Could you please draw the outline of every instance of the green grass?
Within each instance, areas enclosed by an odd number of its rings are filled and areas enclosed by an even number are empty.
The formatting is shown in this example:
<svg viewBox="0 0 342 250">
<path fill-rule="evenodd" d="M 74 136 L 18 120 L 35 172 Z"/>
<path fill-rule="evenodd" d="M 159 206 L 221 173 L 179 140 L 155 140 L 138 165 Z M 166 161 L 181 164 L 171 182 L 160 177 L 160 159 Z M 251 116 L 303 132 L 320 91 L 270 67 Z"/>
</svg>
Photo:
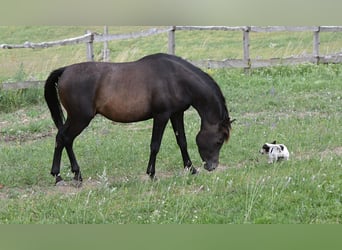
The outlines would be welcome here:
<svg viewBox="0 0 342 250">
<path fill-rule="evenodd" d="M 0 50 L 0 81 L 15 81 L 15 74 L 23 69 L 28 79 L 44 80 L 54 68 L 86 60 L 86 49 L 84 43 L 79 45 L 56 47 L 45 49 L 26 49 Z M 243 58 L 242 39 L 242 32 L 238 31 L 229 32 L 219 31 L 176 31 L 176 54 L 191 60 L 211 59 L 218 60 Z M 274 33 L 250 33 L 250 58 L 264 58 L 287 57 L 295 55 L 312 55 L 313 48 L 312 41 L 314 35 L 310 32 L 278 32 Z M 88 30 L 103 34 L 103 27 L 95 26 L 88 27 L 82 26 L 19 26 L 11 27 L 0 26 L 0 44 L 22 44 L 27 41 L 38 42 L 59 40 L 83 35 Z M 118 62 L 136 60 L 148 54 L 159 52 L 168 52 L 168 33 L 143 38 L 109 42 L 110 56 L 111 61 Z M 341 52 L 342 40 L 342 33 L 322 32 L 320 36 L 320 48 L 321 54 L 327 54 Z M 108 28 L 110 34 L 122 34 L 147 30 L 152 27 L 138 26 L 125 26 L 121 27 L 113 26 Z M 95 43 L 94 48 L 95 60 L 102 60 L 103 43 Z"/>
<path fill-rule="evenodd" d="M 342 65 L 307 65 L 267 68 L 254 70 L 248 75 L 237 69 L 206 70 L 219 84 L 226 98 L 231 117 L 237 119 L 229 143 L 223 146 L 220 156 L 220 167 L 215 171 L 209 173 L 202 168 L 195 141 L 200 124 L 199 116 L 193 108 L 186 112 L 185 122 L 189 153 L 194 164 L 201 172 L 193 177 L 183 171 L 181 157 L 170 123 L 165 131 L 156 167 L 157 181 L 151 182 L 145 174 L 148 158 L 152 121 L 129 124 L 115 124 L 100 116 L 95 118 L 87 129 L 76 139 L 74 147 L 85 180 L 82 188 L 78 189 L 71 186 L 54 187 L 54 179 L 49 175 L 56 131 L 42 96 L 42 89 L 19 91 L 0 92 L 0 185 L 0 223 L 156 223 L 160 224 L 179 223 L 274 223 L 294 224 L 301 223 L 341 223 L 342 213 L 341 199 L 342 195 L 342 128 L 341 85 Z M 165 46 L 164 41 L 148 40 L 118 42 L 116 58 L 130 58 L 159 49 L 156 44 Z M 265 156 L 259 154 L 258 150 L 265 141 L 277 140 L 287 145 L 291 154 L 290 161 L 269 165 Z M 196 45 L 206 34 L 199 33 L 187 36 L 185 32 L 177 35 L 177 39 L 184 40 L 184 51 L 194 58 L 204 50 Z M 71 181 L 70 164 L 64 151 L 61 173 L 67 181 Z M 24 62 L 22 67 L 18 66 L 11 77 L 26 77 L 30 75 Z M 30 51 L 31 65 L 38 65 L 40 57 L 36 57 L 35 51 Z M 123 55 L 124 47 L 138 48 L 133 54 Z M 44 67 L 31 66 L 41 75 L 47 74 Z M 16 42 L 33 39 L 24 37 L 24 29 Z M 57 51 L 49 50 L 51 54 L 45 57 L 60 56 L 64 53 L 53 55 Z M 193 43 L 195 49 L 186 51 L 185 47 Z M 224 42 L 218 38 L 210 42 L 219 44 Z M 119 29 L 133 29 L 133 26 Z"/>
<path fill-rule="evenodd" d="M 26 49 L 0 50 L 0 82 L 5 81 L 11 82 L 16 80 L 14 76 L 23 69 L 28 79 L 44 80 L 53 69 L 70 64 L 81 62 L 86 60 L 86 47 L 84 43 L 78 45 L 54 47 L 47 49 Z M 96 26 L 92 27 L 76 26 L 31 26 L 27 27 L 23 26 L 8 27 L 0 26 L 0 44 L 22 44 L 27 41 L 32 42 L 55 41 L 80 36 L 85 34 L 87 29 L 94 32 L 103 33 L 103 27 Z M 119 41 L 115 41 L 110 44 L 111 57 L 113 61 L 121 61 L 137 59 L 143 55 L 154 53 L 162 51 L 167 52 L 167 34 L 140 39 Z M 110 34 L 136 32 L 148 29 L 151 27 L 127 26 L 129 27 L 109 27 Z M 94 43 L 94 52 L 95 60 L 101 59 L 102 55 L 103 43 Z"/>
<path fill-rule="evenodd" d="M 97 117 L 75 142 L 75 150 L 85 178 L 84 187 L 80 189 L 70 187 L 58 188 L 53 186 L 53 179 L 49 174 L 54 144 L 54 127 L 44 104 L 35 105 L 9 113 L 2 113 L 1 118 L 0 162 L 1 182 L 5 187 L 0 191 L 0 223 L 341 223 L 342 150 L 341 129 L 341 95 L 340 80 L 342 69 L 341 65 L 324 65 L 320 66 L 304 65 L 293 67 L 284 67 L 254 70 L 248 77 L 239 70 L 210 70 L 210 74 L 218 81 L 226 97 L 231 116 L 237 119 L 230 142 L 223 147 L 220 158 L 221 166 L 216 172 L 208 173 L 202 167 L 198 176 L 190 176 L 182 171 L 180 154 L 170 124 L 165 133 L 156 166 L 158 181 L 152 183 L 145 175 L 151 131 L 151 121 L 126 125 L 114 124 L 101 117 Z M 262 143 L 276 139 L 290 147 L 291 161 L 269 165 L 266 158 L 257 152 Z M 195 165 L 200 168 L 201 162 L 194 139 L 199 128 L 199 119 L 195 110 L 186 112 L 186 129 L 190 154 Z M 67 157 L 63 156 L 62 173 L 68 181 L 72 178 Z"/>
</svg>

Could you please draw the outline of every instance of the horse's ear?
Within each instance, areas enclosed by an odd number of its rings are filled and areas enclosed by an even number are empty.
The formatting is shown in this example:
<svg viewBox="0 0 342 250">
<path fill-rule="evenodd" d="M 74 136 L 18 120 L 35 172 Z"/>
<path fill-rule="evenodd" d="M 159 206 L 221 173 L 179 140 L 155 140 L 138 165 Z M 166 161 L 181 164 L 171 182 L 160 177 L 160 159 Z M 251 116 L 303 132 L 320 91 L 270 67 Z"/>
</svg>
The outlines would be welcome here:
<svg viewBox="0 0 342 250">
<path fill-rule="evenodd" d="M 230 121 L 228 120 L 224 121 L 222 123 L 222 129 L 225 143 L 226 142 L 229 140 L 231 127 L 230 125 Z"/>
<path fill-rule="evenodd" d="M 230 117 L 228 120 L 228 126 L 231 131 L 231 124 L 236 121 L 236 119 L 230 120 Z"/>
<path fill-rule="evenodd" d="M 272 144 L 276 144 L 276 140 L 275 139 L 272 143 Z"/>
<path fill-rule="evenodd" d="M 228 142 L 230 135 L 230 133 L 228 129 L 224 129 L 223 133 L 224 135 L 224 139 L 225 143 Z"/>
<path fill-rule="evenodd" d="M 224 138 L 225 142 L 228 142 L 230 135 L 231 125 L 235 120 L 236 122 L 236 119 L 230 120 L 229 116 L 228 119 L 223 120 L 221 125 L 223 129 Z"/>
</svg>

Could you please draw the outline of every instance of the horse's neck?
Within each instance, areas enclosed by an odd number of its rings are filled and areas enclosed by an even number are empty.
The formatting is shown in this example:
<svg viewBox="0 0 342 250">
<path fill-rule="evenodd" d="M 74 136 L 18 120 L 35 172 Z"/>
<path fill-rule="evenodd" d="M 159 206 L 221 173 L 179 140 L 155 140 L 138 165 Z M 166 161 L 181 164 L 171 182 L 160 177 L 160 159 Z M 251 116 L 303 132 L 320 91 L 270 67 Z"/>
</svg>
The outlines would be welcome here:
<svg viewBox="0 0 342 250">
<path fill-rule="evenodd" d="M 220 120 L 220 116 L 221 108 L 218 101 L 212 96 L 209 98 L 204 98 L 196 102 L 194 102 L 192 106 L 196 109 L 198 113 L 201 118 L 201 122 L 202 126 L 206 126 L 208 124 L 214 124 L 219 122 Z"/>
</svg>

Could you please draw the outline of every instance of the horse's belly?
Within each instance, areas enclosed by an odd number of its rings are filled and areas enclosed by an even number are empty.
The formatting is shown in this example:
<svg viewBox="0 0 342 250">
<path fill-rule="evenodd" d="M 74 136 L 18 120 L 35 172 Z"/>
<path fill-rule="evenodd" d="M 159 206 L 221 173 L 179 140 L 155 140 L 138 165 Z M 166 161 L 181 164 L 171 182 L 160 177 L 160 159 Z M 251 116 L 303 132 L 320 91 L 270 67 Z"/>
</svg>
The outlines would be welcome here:
<svg viewBox="0 0 342 250">
<path fill-rule="evenodd" d="M 103 107 L 98 109 L 97 112 L 98 113 L 106 117 L 111 120 L 118 122 L 122 122 L 124 123 L 140 121 L 150 119 L 151 117 L 151 111 L 144 105 L 143 104 L 139 105 L 130 106 L 120 103 L 122 104 L 114 104 L 110 105 L 108 104 Z"/>
</svg>

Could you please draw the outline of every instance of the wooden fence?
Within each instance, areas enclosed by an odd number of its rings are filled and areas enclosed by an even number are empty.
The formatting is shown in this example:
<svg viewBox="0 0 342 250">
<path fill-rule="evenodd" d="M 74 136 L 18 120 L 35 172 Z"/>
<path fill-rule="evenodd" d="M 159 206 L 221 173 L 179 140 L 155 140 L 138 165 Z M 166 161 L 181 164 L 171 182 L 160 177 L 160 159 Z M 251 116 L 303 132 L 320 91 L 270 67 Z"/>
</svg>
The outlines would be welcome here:
<svg viewBox="0 0 342 250">
<path fill-rule="evenodd" d="M 94 61 L 93 44 L 97 42 L 104 42 L 104 61 L 109 61 L 108 44 L 109 41 L 141 38 L 166 33 L 168 33 L 168 54 L 176 54 L 176 42 L 175 35 L 176 31 L 187 31 L 198 30 L 205 31 L 209 30 L 213 31 L 242 32 L 242 40 L 243 58 L 239 59 L 226 59 L 221 61 L 213 60 L 208 60 L 192 61 L 193 64 L 203 68 L 243 68 L 247 70 L 253 68 L 281 65 L 291 65 L 305 63 L 307 62 L 316 64 L 321 63 L 342 63 L 342 51 L 335 54 L 325 55 L 320 55 L 320 32 L 342 32 L 342 26 L 323 26 L 301 27 L 271 26 L 267 27 L 245 26 L 232 27 L 224 26 L 172 26 L 168 28 L 155 28 L 140 32 L 135 32 L 127 34 L 108 34 L 108 30 L 105 26 L 104 34 L 100 34 L 89 31 L 85 34 L 81 36 L 58 41 L 36 43 L 26 42 L 20 45 L 1 44 L 0 48 L 4 49 L 47 48 L 57 46 L 62 46 L 78 44 L 82 43 L 86 44 L 86 57 L 88 61 Z M 265 32 L 312 32 L 313 36 L 313 49 L 311 55 L 301 56 L 296 56 L 285 58 L 255 59 L 250 59 L 250 33 L 256 33 Z M 16 88 L 24 88 L 29 85 L 32 86 L 32 82 L 23 82 L 21 83 L 3 83 L 1 87 L 5 89 Z M 43 81 L 36 81 L 40 85 Z"/>
<path fill-rule="evenodd" d="M 338 53 L 329 55 L 320 55 L 320 32 L 342 32 L 342 26 L 325 26 L 303 27 L 296 27 L 276 26 L 264 27 L 246 26 L 238 27 L 216 26 L 176 26 L 169 32 L 174 33 L 178 30 L 209 30 L 232 31 L 238 31 L 242 32 L 242 37 L 243 59 L 227 59 L 222 61 L 210 60 L 193 61 L 194 64 L 200 67 L 207 68 L 227 68 L 231 67 L 248 69 L 253 68 L 281 65 L 290 65 L 299 64 L 307 62 L 314 63 L 342 63 L 342 50 Z M 303 56 L 296 56 L 285 58 L 255 59 L 250 59 L 250 38 L 249 34 L 252 32 L 258 33 L 265 32 L 313 32 L 313 51 L 311 55 Z M 169 53 L 174 54 L 175 52 L 175 34 L 169 36 Z"/>
</svg>

